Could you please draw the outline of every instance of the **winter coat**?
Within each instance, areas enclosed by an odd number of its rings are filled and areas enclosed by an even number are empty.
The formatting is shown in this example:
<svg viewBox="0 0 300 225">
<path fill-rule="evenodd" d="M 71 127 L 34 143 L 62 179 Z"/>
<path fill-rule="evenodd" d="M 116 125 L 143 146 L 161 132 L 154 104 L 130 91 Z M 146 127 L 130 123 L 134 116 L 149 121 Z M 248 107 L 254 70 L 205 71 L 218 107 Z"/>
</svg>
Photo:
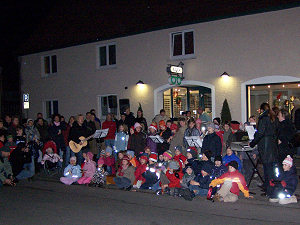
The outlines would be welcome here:
<svg viewBox="0 0 300 225">
<path fill-rule="evenodd" d="M 131 185 L 133 185 L 135 181 L 135 174 L 134 176 L 135 168 L 132 166 L 128 166 L 126 170 L 125 168 L 123 171 L 122 165 L 119 169 L 119 171 L 117 173 L 117 177 L 123 177 L 129 179 L 131 181 Z"/>
<path fill-rule="evenodd" d="M 22 151 L 20 148 L 16 148 L 11 154 L 10 157 L 9 161 L 10 161 L 12 168 L 12 169 L 14 176 L 16 176 L 23 170 L 24 164 L 33 162 L 32 161 L 32 153 L 31 151 L 27 152 Z"/>
<path fill-rule="evenodd" d="M 260 115 L 257 127 L 257 131 L 254 135 L 254 140 L 251 141 L 250 146 L 253 148 L 257 143 L 258 152 L 259 152 L 262 163 L 273 163 L 277 161 L 278 156 L 276 140 L 275 126 L 274 121 L 273 123 L 268 115 L 268 110 L 267 110 Z"/>
<path fill-rule="evenodd" d="M 114 146 L 114 150 L 118 151 L 118 152 L 123 150 L 127 150 L 127 148 L 129 136 L 126 132 L 118 132 L 117 134 L 116 132 Z"/>
<path fill-rule="evenodd" d="M 106 137 L 104 137 L 104 140 L 113 140 L 115 139 L 116 127 L 116 122 L 112 121 L 104 121 L 102 124 L 102 129 L 106 129 L 109 128 L 108 133 Z"/>
<path fill-rule="evenodd" d="M 156 143 L 150 138 L 148 137 L 151 136 L 156 136 L 156 133 L 152 134 L 153 133 L 149 133 L 147 137 L 146 146 L 150 147 L 151 152 L 157 153 L 157 143 Z"/>
<path fill-rule="evenodd" d="M 169 169 L 166 173 L 166 175 L 170 183 L 168 185 L 169 188 L 179 188 L 181 187 L 180 180 L 182 179 L 183 175 L 183 173 L 179 171 L 180 172 L 176 172 L 170 173 Z M 178 174 L 178 178 L 176 175 L 174 174 Z"/>
<path fill-rule="evenodd" d="M 175 152 L 175 147 L 178 146 L 182 146 L 183 148 L 183 154 L 186 155 L 186 151 L 184 147 L 184 136 L 186 128 L 186 126 L 182 126 L 184 127 L 180 127 L 173 137 L 171 141 L 170 142 L 170 150 L 174 156 Z"/>
<path fill-rule="evenodd" d="M 199 172 L 200 170 L 199 174 L 200 174 L 203 167 L 210 168 L 211 168 L 211 171 L 214 166 L 213 162 L 210 160 L 207 161 L 199 161 Z"/>
<path fill-rule="evenodd" d="M 217 178 L 221 176 L 222 175 L 227 172 L 227 167 L 222 164 L 222 165 L 218 167 L 216 166 L 213 167 L 212 170 L 211 176 L 215 178 Z"/>
<path fill-rule="evenodd" d="M 146 173 L 147 164 L 140 164 L 140 165 L 136 167 L 136 169 L 134 173 L 135 175 L 135 179 L 136 181 L 141 180 L 143 184 L 146 180 L 142 175 L 145 171 Z"/>
<path fill-rule="evenodd" d="M 25 129 L 26 139 L 27 143 L 31 141 L 34 141 L 34 139 L 40 140 L 40 136 L 39 132 L 37 128 L 33 126 L 27 126 Z"/>
<path fill-rule="evenodd" d="M 11 165 L 8 160 L 3 159 L 0 153 L 0 180 L 2 183 L 8 178 L 13 175 L 13 174 L 12 170 Z"/>
<path fill-rule="evenodd" d="M 104 157 L 101 158 L 104 160 L 104 165 L 111 167 L 112 171 L 112 173 L 111 171 L 112 175 L 115 175 L 116 174 L 115 167 L 115 158 L 113 156 L 109 156 L 109 157 L 104 156 Z M 99 160 L 98 163 L 99 165 Z"/>
<path fill-rule="evenodd" d="M 90 177 L 92 178 L 95 173 L 96 169 L 96 163 L 94 161 L 90 160 L 88 162 L 87 160 L 84 164 L 83 169 L 82 167 L 83 173 L 83 177 Z"/>
<path fill-rule="evenodd" d="M 69 164 L 64 170 L 64 176 L 68 178 L 80 178 L 82 175 L 81 171 L 81 167 L 78 165 L 74 165 L 76 166 Z M 69 172 L 70 170 L 71 172 L 71 173 Z"/>
<path fill-rule="evenodd" d="M 297 171 L 295 166 L 293 166 L 289 171 L 285 171 L 280 174 L 279 179 L 281 181 L 285 181 L 286 185 L 285 187 L 284 187 L 290 195 L 293 195 L 296 190 L 298 183 Z"/>
<path fill-rule="evenodd" d="M 47 160 L 53 163 L 57 163 L 59 161 L 63 162 L 61 161 L 63 161 L 58 154 L 54 153 L 55 154 L 50 154 L 46 153 L 43 157 L 42 161 L 41 162 L 42 166 L 45 162 L 46 160 L 47 162 Z"/>
<path fill-rule="evenodd" d="M 55 142 L 58 149 L 65 148 L 65 144 L 64 139 L 62 132 L 62 131 L 66 129 L 65 125 L 63 124 L 65 123 L 60 123 L 60 125 L 56 126 L 57 125 L 53 124 L 49 127 L 49 135 L 51 139 Z M 61 133 L 59 134 L 58 135 L 60 129 Z"/>
<path fill-rule="evenodd" d="M 48 140 L 49 137 L 48 126 L 44 124 L 45 125 L 41 126 L 38 124 L 37 123 L 36 127 L 39 132 L 40 136 L 40 140 L 44 143 Z"/>
<path fill-rule="evenodd" d="M 294 152 L 292 151 L 294 150 L 292 145 L 296 131 L 293 125 L 289 119 L 286 119 L 281 122 L 279 122 L 278 131 L 278 140 L 282 141 L 281 142 L 281 144 L 278 144 L 278 149 L 279 159 L 280 163 L 284 160 L 287 155 L 293 155 Z"/>
<path fill-rule="evenodd" d="M 203 177 L 201 173 L 199 174 L 195 177 L 194 181 L 198 182 L 199 184 L 198 186 L 202 189 L 209 189 L 209 186 L 212 180 L 210 176 L 210 175 L 205 176 Z"/>
<path fill-rule="evenodd" d="M 191 166 L 191 168 L 192 168 L 195 175 L 196 175 L 200 174 L 201 170 L 201 164 L 199 160 L 195 158 L 190 158 L 192 159 L 187 159 L 188 163 L 186 166 L 187 168 L 187 166 Z"/>
<path fill-rule="evenodd" d="M 71 140 L 78 144 L 80 143 L 79 137 L 83 136 L 83 137 L 87 138 L 88 136 L 88 134 L 86 126 L 84 124 L 81 126 L 76 122 L 74 122 L 73 125 L 70 130 L 69 137 L 69 141 Z"/>
<path fill-rule="evenodd" d="M 202 153 L 206 151 L 206 150 L 210 150 L 212 152 L 212 156 L 214 157 L 220 155 L 221 155 L 222 151 L 222 145 L 220 137 L 214 132 L 212 134 L 208 134 L 204 137 L 202 145 Z"/>
<path fill-rule="evenodd" d="M 170 128 L 167 127 L 166 130 L 162 131 L 159 135 L 164 139 L 164 142 L 162 143 L 158 143 L 157 146 L 158 153 L 161 154 L 166 151 L 169 150 L 170 145 L 167 141 L 170 137 L 172 133 L 171 132 Z"/>
<path fill-rule="evenodd" d="M 178 154 L 180 155 L 176 155 L 173 157 L 173 161 L 174 160 L 178 162 L 180 167 L 180 171 L 182 171 L 182 167 L 185 162 L 187 159 L 183 154 Z"/>
<path fill-rule="evenodd" d="M 133 150 L 134 151 L 136 156 L 137 156 L 141 153 L 139 152 L 143 152 L 146 145 L 146 135 L 142 132 L 135 132 L 134 134 L 129 137 L 127 149 Z"/>
<path fill-rule="evenodd" d="M 126 115 L 124 123 L 127 125 L 129 131 L 130 127 L 134 126 L 135 120 L 135 118 L 132 112 L 131 111 L 129 115 Z"/>
<path fill-rule="evenodd" d="M 14 140 L 16 144 L 16 145 L 21 142 L 26 143 L 26 137 L 24 136 L 16 136 L 14 139 Z"/>
<path fill-rule="evenodd" d="M 96 129 L 96 125 L 95 122 L 91 121 L 91 120 L 89 121 L 85 120 L 84 123 L 85 127 L 86 125 L 87 131 L 87 135 L 89 136 L 95 133 Z"/>
<path fill-rule="evenodd" d="M 241 171 L 242 167 L 241 161 L 233 152 L 233 154 L 229 156 L 227 155 L 224 156 L 222 160 L 223 165 L 227 166 L 229 162 L 234 161 L 236 161 L 238 164 L 238 170 Z"/>
<path fill-rule="evenodd" d="M 182 179 L 181 186 L 181 187 L 185 188 L 189 188 L 190 184 L 190 181 L 193 180 L 194 180 L 195 176 L 194 172 L 193 171 L 191 175 L 190 175 L 186 173 L 184 175 Z"/>
<path fill-rule="evenodd" d="M 239 195 L 239 191 L 240 189 L 243 193 L 245 197 L 249 197 L 249 191 L 244 177 L 241 173 L 236 170 L 237 171 L 232 172 L 228 172 L 224 174 L 220 177 L 216 179 L 213 180 L 209 185 L 214 187 L 218 185 L 218 184 L 222 184 L 227 180 L 233 181 L 232 182 L 232 186 L 230 190 L 230 192 L 238 196 Z"/>
<path fill-rule="evenodd" d="M 188 127 L 185 131 L 184 134 L 184 146 L 185 148 L 189 148 L 189 146 L 185 138 L 185 137 L 198 136 L 200 137 L 200 133 L 198 129 L 195 127 L 192 128 L 192 129 Z"/>
</svg>

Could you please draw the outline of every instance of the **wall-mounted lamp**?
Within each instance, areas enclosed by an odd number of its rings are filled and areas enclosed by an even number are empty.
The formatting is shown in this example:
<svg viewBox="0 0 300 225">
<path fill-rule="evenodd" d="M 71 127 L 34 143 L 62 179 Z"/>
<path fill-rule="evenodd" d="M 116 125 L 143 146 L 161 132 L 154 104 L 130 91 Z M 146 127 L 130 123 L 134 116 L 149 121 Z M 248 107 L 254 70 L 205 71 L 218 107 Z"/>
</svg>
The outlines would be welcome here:
<svg viewBox="0 0 300 225">
<path fill-rule="evenodd" d="M 226 72 L 225 72 L 220 76 L 223 78 L 229 78 L 231 76 Z"/>
<path fill-rule="evenodd" d="M 141 80 L 140 80 L 135 84 L 137 85 L 141 85 L 146 84 Z"/>
</svg>

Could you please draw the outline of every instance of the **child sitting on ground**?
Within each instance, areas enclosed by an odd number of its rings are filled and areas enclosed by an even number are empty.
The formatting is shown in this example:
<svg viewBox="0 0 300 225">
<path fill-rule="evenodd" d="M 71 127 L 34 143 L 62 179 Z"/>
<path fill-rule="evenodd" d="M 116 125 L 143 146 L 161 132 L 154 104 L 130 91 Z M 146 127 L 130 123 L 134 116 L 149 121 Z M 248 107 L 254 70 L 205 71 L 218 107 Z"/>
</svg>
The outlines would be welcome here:
<svg viewBox="0 0 300 225">
<path fill-rule="evenodd" d="M 140 189 L 151 189 L 155 191 L 158 189 L 159 185 L 153 186 L 158 183 L 160 176 L 159 168 L 157 166 L 157 154 L 152 153 L 149 157 L 149 164 L 147 168 L 146 166 L 146 171 L 141 175 L 145 178 L 145 182 L 141 185 Z"/>
<path fill-rule="evenodd" d="M 139 164 L 139 162 L 135 155 L 135 152 L 131 150 L 127 150 L 127 151 L 126 153 L 129 159 L 131 165 L 136 168 Z"/>
<path fill-rule="evenodd" d="M 135 170 L 133 166 L 130 164 L 130 160 L 128 156 L 124 156 L 122 161 L 122 165 L 120 166 L 115 178 L 113 179 L 118 188 L 122 190 L 131 190 L 133 184 L 135 180 L 134 170 Z"/>
<path fill-rule="evenodd" d="M 181 181 L 180 180 L 181 186 L 182 188 L 187 189 L 189 188 L 190 184 L 191 181 L 196 177 L 193 170 L 192 166 L 188 165 L 187 167 L 186 165 L 185 172 L 185 173 Z"/>
<path fill-rule="evenodd" d="M 227 168 L 222 163 L 222 157 L 220 156 L 216 156 L 215 159 L 215 164 L 213 168 L 212 167 L 212 172 L 211 176 L 214 178 L 217 178 L 224 174 L 226 171 L 227 173 Z"/>
<path fill-rule="evenodd" d="M 51 170 L 52 169 L 58 166 L 58 162 L 63 162 L 63 160 L 58 154 L 54 153 L 52 148 L 48 147 L 45 151 L 46 152 L 43 157 L 41 163 L 42 165 L 46 164 L 46 168 Z"/>
<path fill-rule="evenodd" d="M 184 167 L 190 166 L 193 170 L 194 174 L 196 175 L 200 174 L 201 170 L 200 165 L 200 160 L 199 162 L 198 157 L 197 150 L 192 148 L 188 148 L 190 149 L 187 149 L 187 159 L 185 163 L 187 165 Z"/>
<path fill-rule="evenodd" d="M 109 174 L 105 171 L 104 160 L 105 159 L 101 158 L 98 161 L 98 166 L 96 171 L 90 184 L 90 186 L 101 187 L 106 184 L 106 176 Z"/>
<path fill-rule="evenodd" d="M 178 196 L 179 194 L 179 190 L 181 187 L 180 180 L 182 180 L 183 174 L 180 170 L 180 167 L 178 162 L 173 160 L 168 163 L 168 168 L 166 174 L 167 179 L 168 177 L 169 182 L 167 185 L 163 185 L 162 188 L 162 189 L 166 191 L 166 188 L 168 188 L 168 191 L 171 196 Z"/>
<path fill-rule="evenodd" d="M 117 160 L 115 165 L 116 171 L 117 171 L 120 166 L 121 166 L 123 157 L 124 157 L 125 154 L 126 156 L 126 151 L 121 151 L 119 152 L 118 153 Z M 99 165 L 99 162 L 98 163 Z"/>
<path fill-rule="evenodd" d="M 14 140 L 16 144 L 16 145 L 21 142 L 26 143 L 26 137 L 23 133 L 23 128 L 20 126 L 19 125 L 16 129 L 16 131 L 17 135 L 16 135 Z"/>
<path fill-rule="evenodd" d="M 144 153 L 140 158 L 140 160 L 139 158 L 140 163 L 136 168 L 135 173 L 134 171 L 135 179 L 135 183 L 137 184 L 133 185 L 134 188 L 138 188 L 138 190 L 145 181 L 146 181 L 144 177 L 142 176 L 144 172 L 146 172 L 147 165 L 148 159 L 147 154 Z"/>
<path fill-rule="evenodd" d="M 7 143 L 6 141 L 5 146 L 9 148 L 10 152 L 11 153 L 15 148 L 16 150 L 17 144 L 14 142 L 13 137 L 12 135 L 8 135 L 7 138 Z"/>
<path fill-rule="evenodd" d="M 270 182 L 270 193 L 272 193 L 269 200 L 271 202 L 279 202 L 279 204 L 284 204 L 297 203 L 297 199 L 295 195 L 294 194 L 298 184 L 298 180 L 295 166 L 293 164 L 293 159 L 292 159 L 289 154 L 284 160 L 282 164 L 283 164 L 283 173 L 279 175 L 279 179 L 280 183 L 278 182 L 274 182 L 272 179 Z"/>
<path fill-rule="evenodd" d="M 88 153 L 83 153 L 84 160 L 85 158 L 84 164 L 82 168 L 83 176 L 77 181 L 79 185 L 80 184 L 89 184 L 91 181 L 96 170 L 96 164 L 93 160 L 93 153 L 91 152 L 86 152 Z"/>
<path fill-rule="evenodd" d="M 238 169 L 240 172 L 242 168 L 241 163 L 241 162 L 238 156 L 236 156 L 234 152 L 232 150 L 230 146 L 228 146 L 226 150 L 226 154 L 223 158 L 223 165 L 228 166 L 228 163 L 232 161 L 236 161 L 238 164 Z"/>
<path fill-rule="evenodd" d="M 183 167 L 184 167 L 184 163 L 185 163 L 187 159 L 182 153 L 182 146 L 176 146 L 175 149 L 175 157 L 174 155 L 173 160 L 177 161 L 179 164 L 181 172 Z"/>
<path fill-rule="evenodd" d="M 201 169 L 201 173 L 194 178 L 190 183 L 189 189 L 193 192 L 195 196 L 199 195 L 200 196 L 206 196 L 208 192 L 210 181 L 211 183 L 211 178 L 210 176 L 212 168 L 211 167 L 209 164 L 205 164 Z"/>
<path fill-rule="evenodd" d="M 220 189 L 215 195 L 213 198 L 216 201 L 232 202 L 236 202 L 238 199 L 239 191 L 241 190 L 246 198 L 252 198 L 254 197 L 249 195 L 249 191 L 245 180 L 243 175 L 238 171 L 238 164 L 236 161 L 232 161 L 228 163 L 228 172 L 227 172 L 220 177 L 215 179 L 211 182 L 209 186 L 214 187 L 218 185 L 222 184 L 221 188 Z"/>
<path fill-rule="evenodd" d="M 214 165 L 212 161 L 211 160 L 212 156 L 212 152 L 209 150 L 207 150 L 203 152 L 200 163 L 199 164 L 199 170 L 201 171 L 203 166 L 206 166 L 207 165 L 211 167 L 211 169 Z"/>
<path fill-rule="evenodd" d="M 115 159 L 113 155 L 112 154 L 112 148 L 109 146 L 107 146 L 105 152 L 105 156 L 100 158 L 103 158 L 104 162 L 105 167 L 106 165 L 106 170 L 109 175 L 115 175 Z M 98 163 L 99 165 L 99 162 Z"/>
<path fill-rule="evenodd" d="M 162 171 L 164 171 L 166 173 L 168 166 L 169 161 L 172 160 L 172 155 L 171 151 L 167 151 L 163 153 L 163 162 L 161 168 L 162 166 Z"/>
<path fill-rule="evenodd" d="M 76 157 L 74 156 L 70 158 L 70 163 L 64 170 L 64 177 L 61 177 L 60 180 L 63 183 L 67 185 L 71 185 L 72 183 L 77 182 L 80 177 L 82 176 L 81 171 L 81 167 L 78 165 L 76 165 Z"/>
</svg>

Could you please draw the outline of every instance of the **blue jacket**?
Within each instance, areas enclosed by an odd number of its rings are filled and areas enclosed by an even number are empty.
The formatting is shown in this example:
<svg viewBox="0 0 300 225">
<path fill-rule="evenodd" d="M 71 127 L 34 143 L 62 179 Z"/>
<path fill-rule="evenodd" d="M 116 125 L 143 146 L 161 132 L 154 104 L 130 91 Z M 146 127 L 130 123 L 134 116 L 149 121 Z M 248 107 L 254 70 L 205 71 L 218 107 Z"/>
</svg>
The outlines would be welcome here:
<svg viewBox="0 0 300 225">
<path fill-rule="evenodd" d="M 293 195 L 296 190 L 298 183 L 298 179 L 296 171 L 296 167 L 294 165 L 289 171 L 285 171 L 279 176 L 279 180 L 284 180 L 286 183 L 287 184 L 285 188 L 290 195 Z"/>
<path fill-rule="evenodd" d="M 197 175 L 195 179 L 193 180 L 199 183 L 199 187 L 203 189 L 209 189 L 209 184 L 210 184 L 212 180 L 210 176 L 211 175 L 208 175 L 204 177 L 203 178 L 202 174 L 198 174 L 200 175 Z"/>
<path fill-rule="evenodd" d="M 117 132 L 115 137 L 114 150 L 117 150 L 118 152 L 122 150 L 127 150 L 128 138 L 129 137 L 127 133 L 125 132 Z"/>
<path fill-rule="evenodd" d="M 215 166 L 213 167 L 211 176 L 215 178 L 217 178 L 221 176 L 223 174 L 227 172 L 227 167 L 222 164 L 220 167 Z"/>
<path fill-rule="evenodd" d="M 81 167 L 78 165 L 72 166 L 74 165 L 69 164 L 64 170 L 64 176 L 68 178 L 80 178 L 82 175 L 81 171 Z M 69 172 L 70 170 L 71 172 L 71 173 Z"/>
<path fill-rule="evenodd" d="M 236 161 L 238 164 L 239 165 L 238 170 L 241 171 L 242 167 L 240 159 L 233 153 L 231 156 L 225 155 L 223 158 L 223 165 L 227 166 L 228 163 L 232 161 Z"/>
</svg>

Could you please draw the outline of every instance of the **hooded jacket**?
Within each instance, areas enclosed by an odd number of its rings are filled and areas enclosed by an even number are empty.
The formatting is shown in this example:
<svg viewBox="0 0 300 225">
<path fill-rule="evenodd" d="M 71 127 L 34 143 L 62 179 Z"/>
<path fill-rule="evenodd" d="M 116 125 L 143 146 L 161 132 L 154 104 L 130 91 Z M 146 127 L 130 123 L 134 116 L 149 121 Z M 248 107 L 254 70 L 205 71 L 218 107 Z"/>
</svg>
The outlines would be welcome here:
<svg viewBox="0 0 300 225">
<path fill-rule="evenodd" d="M 76 178 L 74 179 L 78 178 L 79 179 L 82 175 L 81 171 L 81 167 L 78 165 L 74 165 L 76 166 L 69 164 L 64 170 L 64 176 L 68 178 Z"/>
</svg>

